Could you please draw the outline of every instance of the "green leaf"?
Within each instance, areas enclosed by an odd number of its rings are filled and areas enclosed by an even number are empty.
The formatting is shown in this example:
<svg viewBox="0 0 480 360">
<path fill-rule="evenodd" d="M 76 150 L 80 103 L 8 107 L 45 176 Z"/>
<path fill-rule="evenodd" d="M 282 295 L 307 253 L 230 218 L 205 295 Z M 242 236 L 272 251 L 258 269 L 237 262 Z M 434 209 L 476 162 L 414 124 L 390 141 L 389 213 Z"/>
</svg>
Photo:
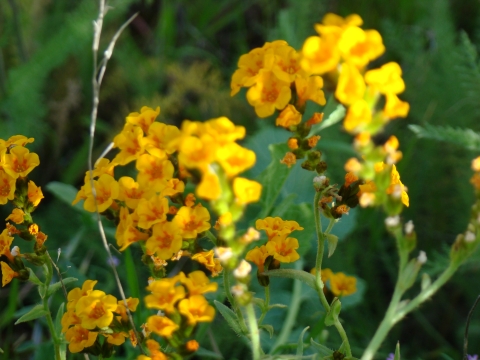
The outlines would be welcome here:
<svg viewBox="0 0 480 360">
<path fill-rule="evenodd" d="M 62 287 L 62 281 L 61 283 L 60 281 L 53 284 L 52 284 L 48 287 L 47 296 L 48 297 L 49 297 L 58 290 Z M 78 279 L 71 277 L 63 279 L 63 285 L 66 285 L 73 282 L 78 281 Z"/>
<path fill-rule="evenodd" d="M 51 182 L 46 185 L 46 189 L 52 193 L 56 197 L 63 202 L 70 206 L 72 206 L 72 202 L 75 198 L 78 192 L 78 189 L 71 185 L 58 182 Z M 72 207 L 81 212 L 84 213 L 85 211 L 80 203 L 78 203 Z"/>
<path fill-rule="evenodd" d="M 61 329 L 62 331 L 62 327 L 61 320 L 63 316 L 64 311 L 65 303 L 63 303 L 59 306 L 55 319 L 55 331 L 57 335 L 59 338 L 63 335 Z"/>
<path fill-rule="evenodd" d="M 345 108 L 342 104 L 338 104 L 335 110 L 330 114 L 328 118 L 322 121 L 318 126 L 314 128 L 313 134 L 317 134 L 321 132 L 324 129 L 334 125 L 342 120 L 345 116 Z"/>
<path fill-rule="evenodd" d="M 42 284 L 38 286 L 38 291 L 41 299 L 45 298 L 47 288 L 45 284 L 42 283 Z"/>
<path fill-rule="evenodd" d="M 270 305 L 268 309 L 270 310 L 275 308 L 284 309 L 288 307 L 287 305 L 283 304 L 273 304 L 271 305 Z"/>
<path fill-rule="evenodd" d="M 422 291 L 426 289 L 431 284 L 431 280 L 430 276 L 426 273 L 424 273 L 422 274 L 421 285 L 421 289 Z"/>
<path fill-rule="evenodd" d="M 265 300 L 260 298 L 252 298 L 252 303 L 257 306 L 261 309 L 263 309 L 265 305 Z"/>
<path fill-rule="evenodd" d="M 331 257 L 333 254 L 337 246 L 338 242 L 338 238 L 336 235 L 330 234 L 326 234 L 326 238 L 328 243 L 328 257 Z"/>
<path fill-rule="evenodd" d="M 321 357 L 330 356 L 333 354 L 333 350 L 332 350 L 325 346 L 316 342 L 312 339 L 310 339 L 310 343 L 313 349 L 314 348 L 316 350 Z"/>
<path fill-rule="evenodd" d="M 223 304 L 216 300 L 214 300 L 214 303 L 217 309 L 218 310 L 235 333 L 239 336 L 243 335 L 240 325 L 239 325 L 237 316 L 233 311 Z"/>
<path fill-rule="evenodd" d="M 401 360 L 400 351 L 400 345 L 398 341 L 397 343 L 395 353 L 394 360 Z"/>
<path fill-rule="evenodd" d="M 27 313 L 19 318 L 15 323 L 15 325 L 16 325 L 20 323 L 30 321 L 39 318 L 49 313 L 44 309 L 43 305 L 36 305 Z"/>
<path fill-rule="evenodd" d="M 343 354 L 346 354 L 347 343 L 344 341 L 343 341 L 339 349 L 337 350 Z"/>
<path fill-rule="evenodd" d="M 200 358 L 217 359 L 221 360 L 224 359 L 221 355 L 209 350 L 208 350 L 201 347 L 194 353 Z"/>
<path fill-rule="evenodd" d="M 315 280 L 315 276 L 307 272 L 302 270 L 290 269 L 277 269 L 275 270 L 266 271 L 262 274 L 269 276 L 275 277 L 286 278 L 296 279 L 304 283 L 315 290 L 316 290 Z"/>
<path fill-rule="evenodd" d="M 270 339 L 272 338 L 274 333 L 274 329 L 272 325 L 264 324 L 266 325 L 260 325 L 259 328 L 262 329 L 266 330 L 269 334 L 270 335 Z"/>
<path fill-rule="evenodd" d="M 309 326 L 308 326 L 304 328 L 299 337 L 297 344 L 297 348 L 296 357 L 297 359 L 302 357 L 303 355 L 303 345 L 304 347 L 303 339 L 306 332 L 309 328 Z"/>
<path fill-rule="evenodd" d="M 262 218 L 268 217 L 274 205 L 276 200 L 279 195 L 284 183 L 290 174 L 291 168 L 289 168 L 284 164 L 280 163 L 281 160 L 289 150 L 286 144 L 282 143 L 283 144 L 273 144 L 269 145 L 269 152 L 270 150 L 272 160 L 265 170 L 257 177 L 257 181 L 262 184 L 262 193 L 260 202 L 263 210 L 261 214 L 257 217 Z"/>
<path fill-rule="evenodd" d="M 31 268 L 27 268 L 29 272 L 29 281 L 38 286 L 44 285 L 38 278 L 34 272 Z"/>
<path fill-rule="evenodd" d="M 424 127 L 417 125 L 409 125 L 409 129 L 416 134 L 417 137 L 422 138 L 435 139 L 433 140 L 448 142 L 473 151 L 480 151 L 480 134 L 470 129 L 464 129 L 445 126 L 436 126 L 425 123 Z"/>
<path fill-rule="evenodd" d="M 340 313 L 341 309 L 341 304 L 339 299 L 335 297 L 330 306 L 330 310 L 327 313 L 325 320 L 325 325 L 328 326 L 334 325 L 338 320 L 338 317 Z"/>
</svg>

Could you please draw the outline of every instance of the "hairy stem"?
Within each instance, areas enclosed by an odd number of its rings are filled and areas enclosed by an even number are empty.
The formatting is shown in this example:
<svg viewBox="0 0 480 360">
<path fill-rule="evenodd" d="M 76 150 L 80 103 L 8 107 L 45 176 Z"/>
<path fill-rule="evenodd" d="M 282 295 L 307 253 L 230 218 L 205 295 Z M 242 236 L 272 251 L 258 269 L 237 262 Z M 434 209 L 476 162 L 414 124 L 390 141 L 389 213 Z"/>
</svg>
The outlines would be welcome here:
<svg viewBox="0 0 480 360">
<path fill-rule="evenodd" d="M 270 296 L 270 290 L 269 286 L 265 286 L 267 287 L 264 287 L 265 291 L 265 298 L 264 305 L 262 308 L 262 313 L 260 318 L 259 319 L 258 323 L 260 326 L 263 322 L 264 318 L 269 310 Z"/>
<path fill-rule="evenodd" d="M 48 304 L 49 296 L 47 296 L 48 292 L 48 286 L 49 286 L 53 276 L 53 268 L 51 263 L 47 261 L 45 264 L 46 266 L 45 277 L 46 275 L 45 285 L 46 289 L 44 298 L 42 300 L 43 307 L 46 313 L 47 324 L 52 337 L 54 348 L 55 356 L 55 360 L 61 360 L 60 349 L 60 343 L 56 333 L 56 330 L 53 322 Z"/>
<path fill-rule="evenodd" d="M 260 360 L 261 353 L 260 342 L 260 337 L 258 325 L 254 310 L 253 303 L 250 302 L 246 307 L 246 310 L 249 327 L 249 330 L 252 344 L 253 360 Z"/>
<path fill-rule="evenodd" d="M 241 330 L 245 333 L 247 333 L 248 332 L 243 315 L 240 308 L 231 293 L 230 287 L 230 270 L 224 268 L 223 272 L 223 276 L 224 288 L 227 298 L 236 314 L 238 319 Z"/>
</svg>

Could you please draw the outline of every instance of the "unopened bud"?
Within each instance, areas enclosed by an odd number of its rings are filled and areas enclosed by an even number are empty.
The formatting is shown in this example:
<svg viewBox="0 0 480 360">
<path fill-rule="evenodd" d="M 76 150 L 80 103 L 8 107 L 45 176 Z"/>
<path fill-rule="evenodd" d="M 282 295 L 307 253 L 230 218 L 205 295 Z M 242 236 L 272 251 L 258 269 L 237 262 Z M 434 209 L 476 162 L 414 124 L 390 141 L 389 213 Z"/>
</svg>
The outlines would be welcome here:
<svg viewBox="0 0 480 360">
<path fill-rule="evenodd" d="M 239 297 L 240 297 L 245 294 L 246 289 L 246 285 L 242 284 L 238 284 L 231 287 L 231 291 L 234 296 Z"/>
<path fill-rule="evenodd" d="M 329 185 L 329 180 L 326 176 L 322 175 L 320 176 L 314 177 L 313 181 L 313 185 L 316 190 L 319 191 L 320 191 Z"/>
<path fill-rule="evenodd" d="M 11 251 L 11 255 L 14 257 L 19 256 L 20 254 L 20 250 L 18 246 L 14 246 Z"/>
<path fill-rule="evenodd" d="M 407 222 L 404 227 L 405 233 L 407 235 L 411 235 L 413 233 L 414 229 L 414 225 L 412 221 L 411 220 Z"/>
<path fill-rule="evenodd" d="M 420 251 L 420 252 L 417 258 L 418 263 L 422 265 L 426 263 L 427 261 L 427 257 L 425 252 L 424 251 Z"/>
<path fill-rule="evenodd" d="M 228 247 L 218 247 L 216 248 L 215 249 L 215 253 L 218 258 L 222 264 L 226 264 L 232 257 L 233 253 L 232 254 L 232 249 Z"/>
<path fill-rule="evenodd" d="M 400 219 L 398 215 L 396 216 L 391 216 L 386 218 L 385 221 L 385 225 L 390 228 L 392 228 L 398 226 L 400 222 Z"/>
<path fill-rule="evenodd" d="M 251 265 L 246 261 L 244 260 L 242 260 L 237 268 L 233 271 L 233 275 L 238 279 L 243 279 L 247 277 L 250 273 L 252 269 Z"/>
<path fill-rule="evenodd" d="M 465 242 L 470 243 L 474 241 L 475 241 L 476 237 L 474 233 L 470 231 L 467 231 L 464 238 Z M 12 254 L 13 256 L 13 251 Z"/>
</svg>

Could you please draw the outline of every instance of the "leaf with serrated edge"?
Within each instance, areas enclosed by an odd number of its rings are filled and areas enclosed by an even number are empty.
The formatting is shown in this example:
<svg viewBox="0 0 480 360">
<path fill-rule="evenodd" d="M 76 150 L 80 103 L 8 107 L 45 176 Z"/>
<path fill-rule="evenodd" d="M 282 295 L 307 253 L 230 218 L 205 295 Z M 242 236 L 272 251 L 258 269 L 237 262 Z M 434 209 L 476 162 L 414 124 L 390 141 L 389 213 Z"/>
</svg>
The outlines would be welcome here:
<svg viewBox="0 0 480 360">
<path fill-rule="evenodd" d="M 330 258 L 333 254 L 337 246 L 338 242 L 338 237 L 335 235 L 331 234 L 327 234 L 326 236 L 328 244 L 328 257 Z"/>
<path fill-rule="evenodd" d="M 56 282 L 48 287 L 47 295 L 48 297 L 51 296 L 51 295 L 62 287 L 62 282 Z M 77 281 L 78 279 L 71 277 L 63 279 L 63 285 L 66 285 L 73 282 Z"/>
<path fill-rule="evenodd" d="M 223 304 L 216 300 L 214 300 L 214 303 L 217 309 L 221 314 L 224 318 L 228 324 L 236 334 L 240 336 L 243 335 L 242 331 L 238 323 L 237 317 L 235 313 L 233 311 Z"/>
<path fill-rule="evenodd" d="M 315 281 L 315 276 L 302 270 L 290 269 L 278 269 L 266 271 L 262 274 L 273 277 L 287 278 L 296 279 L 304 283 L 315 290 L 316 290 Z"/>
<path fill-rule="evenodd" d="M 274 332 L 273 326 L 266 324 L 264 325 L 260 325 L 260 327 L 258 328 L 266 330 L 269 334 L 270 336 L 270 340 L 273 336 Z"/>
<path fill-rule="evenodd" d="M 19 318 L 15 323 L 15 325 L 19 324 L 20 323 L 30 321 L 39 318 L 49 313 L 44 309 L 43 305 L 35 305 L 30 311 Z"/>
<path fill-rule="evenodd" d="M 318 355 L 323 356 L 330 356 L 333 354 L 333 350 L 332 350 L 325 346 L 316 342 L 311 338 L 310 341 L 311 346 L 316 350 L 318 351 Z"/>
</svg>

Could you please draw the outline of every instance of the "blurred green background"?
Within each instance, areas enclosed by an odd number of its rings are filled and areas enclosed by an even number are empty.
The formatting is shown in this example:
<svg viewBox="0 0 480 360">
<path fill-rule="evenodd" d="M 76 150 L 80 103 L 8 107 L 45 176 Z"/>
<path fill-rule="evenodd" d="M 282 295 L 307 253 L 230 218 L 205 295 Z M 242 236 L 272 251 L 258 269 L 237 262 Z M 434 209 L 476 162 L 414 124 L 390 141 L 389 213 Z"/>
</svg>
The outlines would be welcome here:
<svg viewBox="0 0 480 360">
<path fill-rule="evenodd" d="M 273 121 L 257 119 L 242 93 L 231 99 L 229 93 L 230 78 L 240 55 L 271 40 L 284 39 L 298 49 L 327 11 L 344 16 L 357 12 L 364 20 L 364 29 L 375 28 L 382 34 L 387 51 L 372 67 L 391 61 L 400 62 L 408 90 L 402 96 L 412 105 L 409 118 L 392 122 L 384 133 L 385 139 L 393 133 L 399 138 L 404 157 L 398 167 L 409 192 L 411 206 L 403 214 L 404 219 L 414 221 L 418 235 L 418 248 L 427 252 L 429 261 L 423 270 L 435 277 L 447 263 L 449 246 L 467 224 L 474 193 L 469 183 L 471 158 L 480 155 L 456 145 L 417 138 L 407 127 L 412 124 L 448 125 L 480 131 L 480 75 L 476 53 L 480 43 L 480 5 L 479 1 L 351 0 L 201 0 L 195 1 L 113 0 L 105 20 L 102 44 L 102 50 L 118 28 L 136 11 L 139 15 L 121 36 L 108 67 L 101 92 L 95 151 L 97 157 L 122 127 L 126 115 L 144 106 L 161 107 L 160 121 L 178 125 L 183 119 L 204 120 L 224 115 L 248 128 L 245 145 L 258 151 L 258 163 L 249 175 L 257 176 L 271 160 L 266 144 L 282 142 L 289 135 L 272 126 Z M 65 276 L 99 279 L 98 288 L 118 296 L 94 220 L 79 207 L 73 209 L 65 199 L 71 199 L 72 188 L 46 185 L 54 181 L 79 187 L 87 167 L 88 132 L 92 93 L 92 22 L 97 13 L 97 1 L 7 0 L 0 3 L 0 138 L 21 134 L 35 137 L 35 143 L 29 147 L 40 155 L 41 165 L 31 174 L 47 195 L 34 216 L 49 237 L 47 245 L 56 258 L 56 249 L 61 248 L 59 264 Z M 397 260 L 394 240 L 385 232 L 381 210 L 353 210 L 336 227 L 341 240 L 334 257 L 325 261 L 326 267 L 360 277 L 359 294 L 345 301 L 342 317 L 355 355 L 359 356 L 381 320 L 393 290 Z M 393 329 L 377 357 L 383 360 L 399 340 L 404 359 L 459 359 L 462 353 L 463 335 L 467 313 L 480 292 L 479 271 L 480 257 L 477 253 L 435 297 Z M 15 281 L 0 291 L 0 345 L 5 359 L 48 359 L 51 354 L 44 323 L 13 325 L 14 320 L 39 301 L 37 291 L 30 285 Z M 314 292 L 286 280 L 272 279 L 272 301 L 289 305 L 292 300 L 301 306 L 294 326 L 282 339 L 283 351 L 292 353 L 299 333 L 307 325 L 313 327 L 309 335 L 331 347 L 339 344 L 335 331 L 322 332 L 321 319 L 323 313 Z M 294 168 L 281 195 L 284 202 L 273 214 L 294 216 L 307 230 L 299 234 L 306 257 L 301 266 L 308 271 L 313 267 L 314 259 L 309 249 L 313 232 L 310 204 L 313 194 L 311 174 Z M 218 315 L 213 324 L 202 326 L 198 335 L 203 349 L 196 359 L 250 359 L 249 346 L 232 332 Z M 330 175 L 335 182 L 342 181 L 344 160 L 352 156 L 351 139 L 338 125 L 323 131 L 319 146 L 328 162 Z M 147 272 L 138 262 L 139 250 L 134 248 L 122 255 L 116 254 L 128 297 L 143 294 Z M 274 338 L 262 331 L 262 344 L 267 351 L 277 342 L 287 310 L 272 310 L 265 320 L 275 328 Z M 480 353 L 480 310 L 476 310 L 470 328 L 470 353 Z M 136 353 L 129 344 L 115 359 L 132 359 Z M 253 205 L 246 215 L 245 227 L 259 212 Z M 150 313 L 141 307 L 136 318 L 139 322 Z M 63 301 L 60 292 L 52 301 L 53 310 Z M 11 210 L 9 205 L 0 208 L 0 215 L 6 218 Z M 257 296 L 263 297 L 262 289 L 254 285 Z M 114 225 L 106 223 L 111 239 Z M 28 251 L 30 244 L 14 243 Z M 215 298 L 224 300 L 220 290 Z"/>
</svg>

